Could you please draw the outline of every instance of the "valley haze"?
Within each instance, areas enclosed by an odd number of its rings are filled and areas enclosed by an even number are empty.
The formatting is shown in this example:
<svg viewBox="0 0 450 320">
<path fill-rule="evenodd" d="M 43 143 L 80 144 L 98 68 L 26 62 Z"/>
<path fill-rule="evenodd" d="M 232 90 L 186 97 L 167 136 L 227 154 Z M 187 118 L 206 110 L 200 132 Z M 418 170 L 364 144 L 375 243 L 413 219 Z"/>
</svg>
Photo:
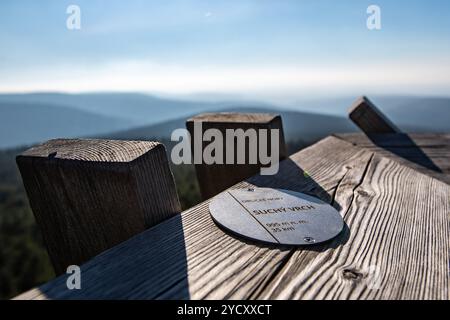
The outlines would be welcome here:
<svg viewBox="0 0 450 320">
<path fill-rule="evenodd" d="M 333 133 L 357 131 L 356 127 L 347 119 L 347 110 L 356 97 L 345 97 L 302 100 L 290 105 L 276 105 L 254 100 L 235 100 L 213 101 L 209 99 L 193 101 L 193 99 L 171 98 L 139 93 L 104 93 L 83 93 L 79 94 L 51 93 L 0 94 L 0 149 L 10 148 L 38 143 L 52 138 L 97 137 L 124 139 L 169 139 L 172 131 L 178 128 L 184 128 L 186 119 L 198 113 L 231 111 L 240 112 L 267 112 L 281 114 L 287 139 L 306 143 L 310 143 Z M 450 131 L 450 98 L 399 96 L 375 96 L 369 98 L 405 132 L 443 132 Z"/>
</svg>

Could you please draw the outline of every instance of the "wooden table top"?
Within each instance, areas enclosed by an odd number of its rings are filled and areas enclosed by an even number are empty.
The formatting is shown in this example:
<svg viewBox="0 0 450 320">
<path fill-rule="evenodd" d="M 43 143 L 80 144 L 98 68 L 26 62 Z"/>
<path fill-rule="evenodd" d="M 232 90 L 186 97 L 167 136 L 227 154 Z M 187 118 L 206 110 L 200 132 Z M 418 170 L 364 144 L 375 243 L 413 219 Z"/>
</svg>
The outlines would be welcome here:
<svg viewBox="0 0 450 320">
<path fill-rule="evenodd" d="M 81 290 L 69 290 L 66 285 L 67 275 L 61 276 L 40 287 L 19 295 L 20 299 L 230 299 L 449 299 L 449 263 L 450 241 L 449 218 L 450 210 L 449 161 L 450 153 L 449 135 L 413 135 L 405 137 L 393 136 L 389 139 L 367 139 L 363 134 L 331 136 L 295 154 L 281 163 L 279 173 L 274 176 L 255 176 L 233 187 L 241 188 L 249 185 L 290 189 L 314 195 L 332 204 L 343 216 L 346 226 L 340 235 L 328 243 L 309 247 L 283 247 L 264 245 L 241 239 L 223 232 L 211 219 L 208 208 L 208 200 L 166 221 L 95 257 L 81 267 Z"/>
</svg>

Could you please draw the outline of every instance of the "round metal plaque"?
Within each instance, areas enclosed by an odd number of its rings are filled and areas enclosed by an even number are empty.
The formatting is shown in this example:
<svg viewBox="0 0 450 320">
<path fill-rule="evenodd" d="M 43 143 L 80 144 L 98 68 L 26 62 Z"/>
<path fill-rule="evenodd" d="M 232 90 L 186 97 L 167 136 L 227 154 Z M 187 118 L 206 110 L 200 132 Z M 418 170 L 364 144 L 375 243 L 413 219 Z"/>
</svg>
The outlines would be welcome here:
<svg viewBox="0 0 450 320">
<path fill-rule="evenodd" d="M 225 191 L 214 198 L 209 206 L 213 220 L 226 229 L 236 234 L 251 239 L 271 243 L 287 245 L 308 245 L 320 243 L 331 239 L 336 236 L 343 230 L 344 222 L 339 212 L 330 205 L 314 197 L 301 193 L 288 190 L 265 188 L 255 188 L 253 189 L 238 189 Z"/>
</svg>

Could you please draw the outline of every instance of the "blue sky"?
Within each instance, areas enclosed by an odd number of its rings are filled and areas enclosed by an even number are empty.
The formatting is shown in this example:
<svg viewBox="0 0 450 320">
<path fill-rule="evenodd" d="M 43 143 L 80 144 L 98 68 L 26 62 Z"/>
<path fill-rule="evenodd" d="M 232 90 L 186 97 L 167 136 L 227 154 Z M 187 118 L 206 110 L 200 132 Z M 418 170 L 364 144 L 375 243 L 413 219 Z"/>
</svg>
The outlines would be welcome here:
<svg viewBox="0 0 450 320">
<path fill-rule="evenodd" d="M 340 95 L 369 93 L 446 95 L 450 90 L 450 0 L 415 1 L 347 0 L 338 1 L 304 0 L 226 0 L 155 1 L 143 0 L 113 1 L 109 0 L 67 1 L 1 0 L 0 5 L 0 92 L 55 91 L 135 91 L 174 94 L 211 93 L 230 93 L 253 96 L 286 96 L 328 94 Z M 367 6 L 375 4 L 381 8 L 381 30 L 368 30 L 366 26 Z M 81 30 L 66 29 L 67 8 L 72 3 L 81 8 Z"/>
</svg>

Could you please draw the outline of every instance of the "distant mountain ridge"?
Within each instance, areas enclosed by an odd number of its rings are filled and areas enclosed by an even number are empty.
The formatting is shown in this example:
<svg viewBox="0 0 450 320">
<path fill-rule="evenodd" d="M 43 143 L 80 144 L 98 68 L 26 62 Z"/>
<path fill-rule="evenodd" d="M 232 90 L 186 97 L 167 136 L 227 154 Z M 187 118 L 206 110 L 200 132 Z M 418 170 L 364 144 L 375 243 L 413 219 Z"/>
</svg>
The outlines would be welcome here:
<svg viewBox="0 0 450 320">
<path fill-rule="evenodd" d="M 347 118 L 347 110 L 354 99 L 353 97 L 332 99 L 328 98 L 311 101 L 299 101 L 295 107 L 286 108 L 258 102 L 221 101 L 209 102 L 163 98 L 137 93 L 90 93 L 76 94 L 54 93 L 33 93 L 29 94 L 0 94 L 0 148 L 9 148 L 21 145 L 27 145 L 58 137 L 115 137 L 122 138 L 169 137 L 172 130 L 176 128 L 184 128 L 185 119 L 195 114 L 206 112 L 229 111 L 265 112 L 282 113 L 287 138 L 309 141 L 313 141 L 332 133 L 358 130 Z M 393 96 L 368 97 L 391 119 L 405 132 L 450 132 L 450 98 L 409 97 Z"/>
<path fill-rule="evenodd" d="M 403 96 L 381 96 L 375 95 L 368 98 L 401 129 L 406 132 L 450 132 L 450 97 L 425 97 Z M 328 98 L 312 100 L 299 100 L 295 103 L 294 108 L 303 111 L 311 111 L 322 114 L 347 116 L 347 112 L 356 97 L 343 97 L 339 98 Z"/>
<path fill-rule="evenodd" d="M 450 98 L 434 98 L 411 98 L 404 101 L 393 101 L 389 104 L 389 98 L 380 98 L 380 106 L 385 104 L 385 107 L 381 109 L 388 114 L 395 123 L 399 123 L 400 128 L 408 132 L 450 132 Z"/>
<path fill-rule="evenodd" d="M 252 107 L 244 107 L 240 108 L 233 108 L 222 110 L 220 112 L 243 112 L 266 113 L 273 113 L 280 114 L 282 118 L 286 141 L 301 141 L 306 144 L 311 143 L 335 132 L 352 132 L 358 130 L 352 122 L 345 118 L 335 116 L 315 114 L 314 113 L 290 111 L 273 109 Z M 136 140 L 144 140 L 157 138 L 164 139 L 169 139 L 172 131 L 178 128 L 185 128 L 185 123 L 188 117 L 182 117 L 180 118 L 152 125 L 135 128 L 128 130 L 112 133 L 105 136 L 113 139 Z"/>
<path fill-rule="evenodd" d="M 58 137 L 76 137 L 92 135 L 126 129 L 132 125 L 129 121 L 108 116 L 104 116 L 93 113 L 66 107 L 53 105 L 32 103 L 24 103 L 0 102 L 0 148 L 9 148 L 21 145 L 27 145 Z"/>
<path fill-rule="evenodd" d="M 139 93 L 85 93 L 77 94 L 55 93 L 31 93 L 29 94 L 0 94 L 0 102 L 27 103 L 31 103 L 43 105 L 55 105 L 64 106 L 104 116 L 113 117 L 126 120 L 136 126 L 143 125 L 153 124 L 172 119 L 177 117 L 207 110 L 214 110 L 223 108 L 231 102 L 205 102 L 187 101 L 165 98 L 161 98 Z"/>
</svg>

